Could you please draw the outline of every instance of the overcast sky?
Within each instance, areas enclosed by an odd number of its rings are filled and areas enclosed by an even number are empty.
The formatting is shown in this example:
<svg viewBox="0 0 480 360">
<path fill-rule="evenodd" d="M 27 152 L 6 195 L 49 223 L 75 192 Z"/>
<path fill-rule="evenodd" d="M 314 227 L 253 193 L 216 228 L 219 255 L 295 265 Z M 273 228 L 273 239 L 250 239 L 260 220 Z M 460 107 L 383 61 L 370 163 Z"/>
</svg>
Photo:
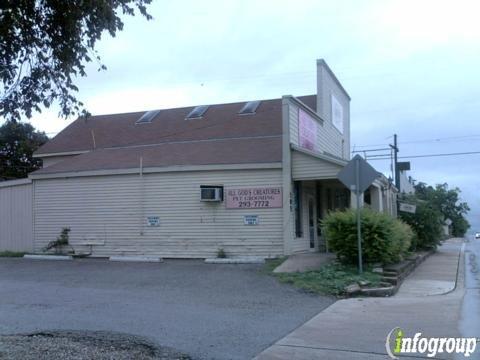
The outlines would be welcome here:
<svg viewBox="0 0 480 360">
<path fill-rule="evenodd" d="M 384 147 L 393 141 L 392 133 L 399 134 L 400 156 L 457 152 L 480 151 L 479 98 L 480 70 L 480 5 L 478 1 L 407 0 L 395 1 L 298 1 L 178 1 L 155 1 L 149 9 L 155 20 L 148 22 L 139 16 L 126 19 L 124 31 L 113 39 L 107 36 L 99 43 L 98 50 L 108 68 L 107 72 L 96 72 L 96 66 L 91 66 L 88 77 L 81 80 L 79 97 L 93 114 L 112 113 L 278 97 L 289 94 L 296 96 L 315 93 L 315 59 L 324 58 L 352 97 L 351 110 L 352 149 Z M 469 218 L 474 231 L 480 231 L 480 154 L 461 156 L 411 159 L 413 178 L 432 184 L 446 182 L 463 190 L 462 196 L 472 208 Z M 35 116 L 31 121 L 33 125 L 52 136 L 72 121 L 58 119 L 55 109 Z M 375 161 L 372 165 L 389 174 L 389 162 Z"/>
</svg>

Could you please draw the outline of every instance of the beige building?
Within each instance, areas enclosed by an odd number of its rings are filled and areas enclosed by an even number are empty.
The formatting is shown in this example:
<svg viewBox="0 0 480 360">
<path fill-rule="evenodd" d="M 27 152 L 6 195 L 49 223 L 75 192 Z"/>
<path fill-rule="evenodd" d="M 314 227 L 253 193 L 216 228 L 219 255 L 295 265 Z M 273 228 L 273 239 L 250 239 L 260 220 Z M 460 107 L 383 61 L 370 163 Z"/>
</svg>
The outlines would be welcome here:
<svg viewBox="0 0 480 360">
<path fill-rule="evenodd" d="M 43 160 L 44 168 L 31 174 L 33 199 L 33 237 L 34 251 L 40 251 L 50 241 L 56 238 L 63 227 L 71 228 L 70 243 L 77 252 L 91 251 L 93 256 L 132 255 L 204 258 L 214 256 L 220 247 L 230 256 L 251 256 L 272 257 L 306 251 L 325 251 L 326 247 L 318 224 L 328 211 L 350 207 L 350 192 L 336 178 L 338 172 L 349 161 L 350 145 L 350 97 L 324 61 L 317 62 L 317 94 L 299 97 L 287 96 L 278 99 L 108 115 L 78 119 L 37 151 L 35 155 Z M 380 176 L 365 194 L 365 202 L 378 211 L 395 212 L 395 190 L 384 177 Z"/>
</svg>

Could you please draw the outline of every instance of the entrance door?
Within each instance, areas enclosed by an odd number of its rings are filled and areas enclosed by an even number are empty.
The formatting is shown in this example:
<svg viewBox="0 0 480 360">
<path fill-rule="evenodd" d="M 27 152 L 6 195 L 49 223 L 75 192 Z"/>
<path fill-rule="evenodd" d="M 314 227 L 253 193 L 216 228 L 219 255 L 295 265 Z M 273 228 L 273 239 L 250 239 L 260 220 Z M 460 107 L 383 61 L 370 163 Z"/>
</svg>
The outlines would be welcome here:
<svg viewBox="0 0 480 360">
<path fill-rule="evenodd" d="M 315 221 L 316 223 L 315 208 L 315 202 L 313 196 L 307 196 L 308 208 L 308 221 L 309 239 L 309 243 L 310 249 L 315 249 L 315 244 L 316 226 Z"/>
</svg>

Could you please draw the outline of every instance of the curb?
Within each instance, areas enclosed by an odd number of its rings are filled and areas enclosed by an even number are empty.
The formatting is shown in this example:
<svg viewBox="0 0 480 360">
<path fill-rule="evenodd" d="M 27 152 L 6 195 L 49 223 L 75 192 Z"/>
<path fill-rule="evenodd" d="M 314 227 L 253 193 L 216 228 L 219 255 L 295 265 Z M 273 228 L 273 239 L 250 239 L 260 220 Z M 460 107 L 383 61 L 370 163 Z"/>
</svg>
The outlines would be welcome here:
<svg viewBox="0 0 480 360">
<path fill-rule="evenodd" d="M 68 255 L 42 255 L 30 254 L 26 254 L 22 257 L 26 259 L 41 260 L 54 260 L 58 261 L 73 260 L 73 257 Z"/>
<path fill-rule="evenodd" d="M 210 264 L 263 264 L 265 263 L 265 259 L 263 258 L 247 257 L 243 258 L 208 258 L 204 260 L 205 263 Z"/>
<path fill-rule="evenodd" d="M 159 257 L 145 256 L 111 256 L 110 258 L 109 256 L 109 261 L 124 262 L 163 262 L 163 259 Z"/>
<path fill-rule="evenodd" d="M 362 288 L 359 292 L 345 296 L 348 297 L 355 297 L 355 295 L 359 295 L 369 297 L 388 297 L 396 294 L 404 280 L 409 275 L 424 261 L 436 251 L 434 249 L 426 252 L 418 254 L 413 258 L 408 259 L 400 263 L 386 266 L 383 270 L 382 279 L 384 285 L 390 283 L 391 285 L 374 288 Z"/>
</svg>

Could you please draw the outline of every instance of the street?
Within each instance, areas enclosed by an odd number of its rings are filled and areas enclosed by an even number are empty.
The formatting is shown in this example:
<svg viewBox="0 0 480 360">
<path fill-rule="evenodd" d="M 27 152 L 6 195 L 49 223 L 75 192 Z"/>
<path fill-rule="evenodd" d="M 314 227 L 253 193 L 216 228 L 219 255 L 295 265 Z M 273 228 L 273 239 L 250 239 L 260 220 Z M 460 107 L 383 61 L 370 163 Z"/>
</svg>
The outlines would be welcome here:
<svg viewBox="0 0 480 360">
<path fill-rule="evenodd" d="M 467 240 L 465 248 L 465 294 L 463 299 L 462 316 L 460 327 L 462 336 L 480 337 L 480 275 L 479 271 L 480 261 L 480 240 L 475 240 L 473 236 Z"/>
<path fill-rule="evenodd" d="M 464 262 L 460 252 L 464 244 L 463 239 L 452 239 L 446 242 L 405 280 L 397 294 L 390 298 L 363 298 L 340 300 L 260 354 L 256 359 L 263 360 L 296 359 L 300 360 L 321 358 L 328 359 L 389 359 L 385 345 L 387 336 L 392 329 L 399 327 L 410 337 L 419 332 L 426 337 L 443 337 L 478 336 L 479 313 L 478 286 L 470 278 L 477 280 L 473 262 L 468 265 L 467 282 L 464 281 Z M 465 255 L 472 259 L 471 254 L 478 254 L 479 246 L 470 244 Z M 434 357 L 438 359 L 461 359 L 463 355 L 459 357 L 445 352 Z M 417 352 L 410 357 L 401 356 L 402 359 L 428 357 Z M 480 351 L 478 350 L 468 358 L 473 359 L 480 359 Z M 469 295 L 464 296 L 466 283 Z"/>
</svg>

